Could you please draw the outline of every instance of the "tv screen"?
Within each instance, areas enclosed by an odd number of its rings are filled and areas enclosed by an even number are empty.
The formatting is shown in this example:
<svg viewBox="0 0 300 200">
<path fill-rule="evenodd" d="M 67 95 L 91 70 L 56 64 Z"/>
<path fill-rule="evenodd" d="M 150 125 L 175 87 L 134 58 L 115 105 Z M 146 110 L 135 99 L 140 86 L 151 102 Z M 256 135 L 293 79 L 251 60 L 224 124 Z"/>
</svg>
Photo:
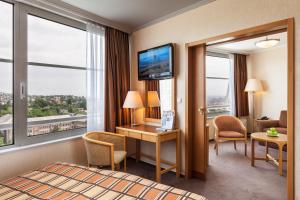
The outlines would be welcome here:
<svg viewBox="0 0 300 200">
<path fill-rule="evenodd" d="M 172 43 L 138 52 L 138 79 L 141 80 L 155 80 L 172 78 L 174 74 L 173 73 L 173 60 L 174 48 Z"/>
</svg>

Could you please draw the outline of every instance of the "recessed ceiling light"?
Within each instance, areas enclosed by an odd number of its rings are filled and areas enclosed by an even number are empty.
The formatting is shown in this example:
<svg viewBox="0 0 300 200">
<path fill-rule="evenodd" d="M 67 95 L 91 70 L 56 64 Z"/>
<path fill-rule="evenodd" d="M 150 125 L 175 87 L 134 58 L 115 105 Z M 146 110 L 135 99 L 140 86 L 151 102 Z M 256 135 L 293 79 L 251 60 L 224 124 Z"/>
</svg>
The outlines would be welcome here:
<svg viewBox="0 0 300 200">
<path fill-rule="evenodd" d="M 256 42 L 255 45 L 260 48 L 268 48 L 273 47 L 277 45 L 279 43 L 280 39 L 268 39 L 266 36 L 266 39 Z"/>
</svg>

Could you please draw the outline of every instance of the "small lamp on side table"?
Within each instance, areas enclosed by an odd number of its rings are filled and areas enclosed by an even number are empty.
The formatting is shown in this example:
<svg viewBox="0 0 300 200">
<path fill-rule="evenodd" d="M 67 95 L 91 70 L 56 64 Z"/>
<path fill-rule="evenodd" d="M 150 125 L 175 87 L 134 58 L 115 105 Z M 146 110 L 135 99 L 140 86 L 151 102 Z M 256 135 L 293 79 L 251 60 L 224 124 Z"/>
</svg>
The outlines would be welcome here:
<svg viewBox="0 0 300 200">
<path fill-rule="evenodd" d="M 143 107 L 143 103 L 140 95 L 138 91 L 130 91 L 128 92 L 123 105 L 123 108 L 130 108 L 131 110 L 131 114 L 132 118 L 131 125 L 133 126 L 137 126 L 135 115 L 137 113 L 135 113 L 137 108 L 141 108 Z"/>
</svg>

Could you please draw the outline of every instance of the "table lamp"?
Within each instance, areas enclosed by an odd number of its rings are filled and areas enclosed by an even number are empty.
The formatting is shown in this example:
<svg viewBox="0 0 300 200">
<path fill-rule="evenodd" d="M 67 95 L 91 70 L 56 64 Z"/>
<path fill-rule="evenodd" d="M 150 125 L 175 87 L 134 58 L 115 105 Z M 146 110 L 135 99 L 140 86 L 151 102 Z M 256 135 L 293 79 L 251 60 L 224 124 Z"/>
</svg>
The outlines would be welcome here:
<svg viewBox="0 0 300 200">
<path fill-rule="evenodd" d="M 160 102 L 159 98 L 158 93 L 157 91 L 148 91 L 147 100 L 147 106 L 151 108 L 154 107 L 160 107 Z"/>
<path fill-rule="evenodd" d="M 255 92 L 258 92 L 263 90 L 262 88 L 261 81 L 256 79 L 248 79 L 245 89 L 245 92 L 250 92 L 252 96 L 252 105 L 253 103 L 252 108 L 252 131 L 254 131 L 254 126 L 255 110 L 255 105 L 254 98 Z"/>
<path fill-rule="evenodd" d="M 131 125 L 134 126 L 139 125 L 136 123 L 135 114 L 137 108 L 141 108 L 143 107 L 143 103 L 140 95 L 138 91 L 130 91 L 128 92 L 123 105 L 123 108 L 129 108 L 131 109 L 131 113 L 132 119 Z"/>
</svg>

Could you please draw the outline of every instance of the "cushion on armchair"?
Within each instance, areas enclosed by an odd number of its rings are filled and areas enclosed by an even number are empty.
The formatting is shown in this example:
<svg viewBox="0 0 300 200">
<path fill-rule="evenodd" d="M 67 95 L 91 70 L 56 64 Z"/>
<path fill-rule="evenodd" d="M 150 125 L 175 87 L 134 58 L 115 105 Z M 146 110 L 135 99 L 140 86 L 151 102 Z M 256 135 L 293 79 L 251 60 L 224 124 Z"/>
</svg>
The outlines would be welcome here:
<svg viewBox="0 0 300 200">
<path fill-rule="evenodd" d="M 287 111 L 281 111 L 279 122 L 279 127 L 287 128 Z"/>
</svg>

